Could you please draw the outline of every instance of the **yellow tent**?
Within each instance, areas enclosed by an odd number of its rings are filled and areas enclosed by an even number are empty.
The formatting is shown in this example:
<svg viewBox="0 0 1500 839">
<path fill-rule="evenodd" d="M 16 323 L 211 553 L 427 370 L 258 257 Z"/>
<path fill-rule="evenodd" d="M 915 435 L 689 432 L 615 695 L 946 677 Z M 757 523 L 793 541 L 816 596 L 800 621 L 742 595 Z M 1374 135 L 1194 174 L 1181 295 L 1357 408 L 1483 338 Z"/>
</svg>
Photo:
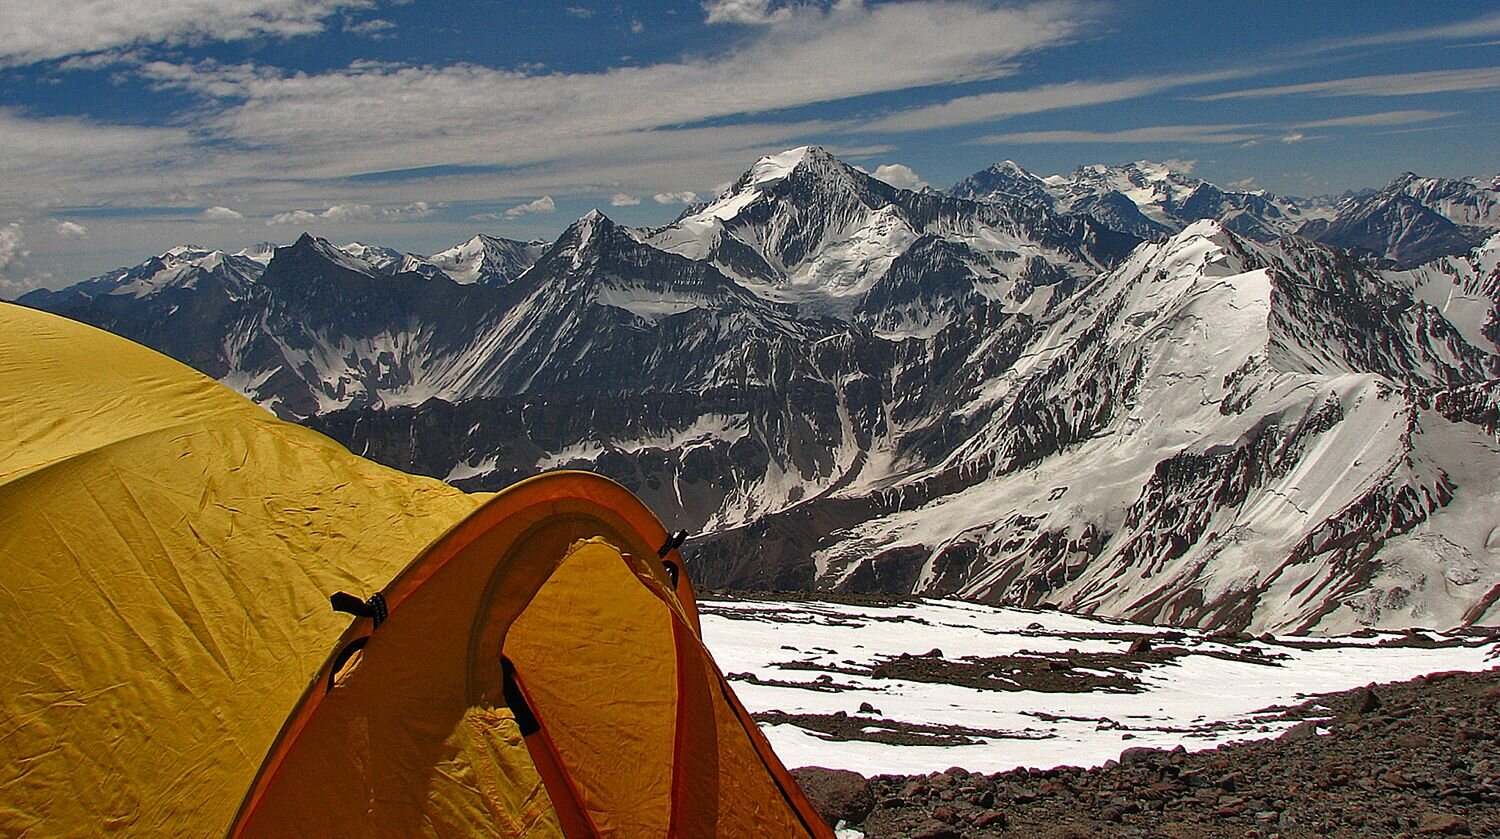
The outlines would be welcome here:
<svg viewBox="0 0 1500 839">
<path fill-rule="evenodd" d="M 487 498 L 375 465 L 306 429 L 281 422 L 208 378 L 122 339 L 49 315 L 0 303 L 0 487 L 0 835 L 365 836 L 830 836 L 724 682 L 700 641 L 691 591 L 662 527 L 627 490 L 583 472 L 546 474 Z M 353 621 L 330 610 L 328 595 L 344 591 L 365 616 Z"/>
</svg>

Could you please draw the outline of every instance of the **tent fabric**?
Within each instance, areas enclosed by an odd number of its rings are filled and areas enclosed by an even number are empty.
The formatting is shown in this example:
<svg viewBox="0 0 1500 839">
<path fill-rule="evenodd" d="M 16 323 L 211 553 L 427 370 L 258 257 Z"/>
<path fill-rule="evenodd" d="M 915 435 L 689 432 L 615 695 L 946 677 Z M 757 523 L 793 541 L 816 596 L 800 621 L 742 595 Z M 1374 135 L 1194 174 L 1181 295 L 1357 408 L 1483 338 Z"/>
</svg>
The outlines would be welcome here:
<svg viewBox="0 0 1500 839">
<path fill-rule="evenodd" d="M 0 835 L 369 836 L 831 836 L 738 702 L 701 642 L 693 594 L 675 550 L 657 558 L 668 536 L 649 510 L 618 484 L 584 473 L 551 473 L 485 497 L 369 463 L 310 430 L 285 423 L 191 369 L 106 332 L 17 306 L 0 303 L 0 473 L 0 788 Z M 385 598 L 389 616 L 381 626 L 331 611 L 328 596 L 340 590 Z"/>
<path fill-rule="evenodd" d="M 334 590 L 373 591 L 485 499 L 359 459 L 321 435 L 281 421 L 214 381 L 132 342 L 61 318 L 0 303 L 0 514 L 0 832 L 0 836 L 223 835 L 282 724 L 349 620 L 329 610 L 328 594 Z"/>
<path fill-rule="evenodd" d="M 514 821 L 513 789 L 496 801 L 480 779 L 484 744 L 522 737 L 538 773 L 524 783 L 546 795 L 558 820 L 528 824 L 529 833 L 492 834 L 554 836 L 831 836 L 732 693 L 701 642 L 687 578 L 673 580 L 655 554 L 668 535 L 646 508 L 626 490 L 596 475 L 560 471 L 508 487 L 430 548 L 384 590 L 390 615 L 377 630 L 368 618 L 357 620 L 339 643 L 365 642 L 356 664 L 334 674 L 335 656 L 291 718 L 240 814 L 234 837 L 323 836 L 338 832 L 390 837 L 451 834 L 455 823 L 483 836 L 494 812 Z M 521 713 L 507 701 L 507 662 L 513 675 L 510 693 L 525 698 Z M 520 716 L 535 716 L 538 731 L 519 732 Z"/>
</svg>

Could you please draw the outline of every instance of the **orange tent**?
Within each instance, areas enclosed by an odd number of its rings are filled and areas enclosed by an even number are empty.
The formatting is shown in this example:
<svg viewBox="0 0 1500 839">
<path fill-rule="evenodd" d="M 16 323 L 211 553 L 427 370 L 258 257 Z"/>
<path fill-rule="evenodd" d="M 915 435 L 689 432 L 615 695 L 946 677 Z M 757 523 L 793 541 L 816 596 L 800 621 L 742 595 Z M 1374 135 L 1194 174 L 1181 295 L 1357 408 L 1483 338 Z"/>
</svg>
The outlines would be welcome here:
<svg viewBox="0 0 1500 839">
<path fill-rule="evenodd" d="M 285 423 L 196 372 L 126 340 L 50 315 L 0 303 L 0 495 L 0 760 L 0 835 L 465 836 L 830 836 L 721 677 L 699 639 L 693 596 L 661 524 L 632 495 L 605 479 L 582 473 L 546 474 L 486 498 L 369 463 L 310 430 Z M 353 621 L 329 609 L 329 595 L 342 590 L 347 607 L 369 615 Z"/>
<path fill-rule="evenodd" d="M 431 547 L 383 590 L 374 615 L 360 619 L 339 642 L 345 653 L 331 658 L 282 732 L 236 820 L 234 836 L 449 835 L 683 836 L 827 836 L 828 832 L 735 697 L 701 642 L 692 591 L 665 529 L 629 491 L 592 473 L 555 472 L 525 481 L 502 492 Z"/>
</svg>

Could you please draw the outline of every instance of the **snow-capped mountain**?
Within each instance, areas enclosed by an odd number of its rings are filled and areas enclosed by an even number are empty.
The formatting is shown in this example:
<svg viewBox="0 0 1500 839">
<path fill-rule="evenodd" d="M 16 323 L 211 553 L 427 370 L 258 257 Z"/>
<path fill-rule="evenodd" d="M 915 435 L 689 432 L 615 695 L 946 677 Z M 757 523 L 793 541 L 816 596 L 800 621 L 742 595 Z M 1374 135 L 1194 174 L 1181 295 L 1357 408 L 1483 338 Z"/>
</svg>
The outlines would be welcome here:
<svg viewBox="0 0 1500 839">
<path fill-rule="evenodd" d="M 1424 178 L 1407 171 L 1376 193 L 1347 199 L 1339 204 L 1336 215 L 1327 222 L 1306 228 L 1301 234 L 1341 247 L 1360 248 L 1382 255 L 1407 268 L 1444 256 L 1466 253 L 1500 230 L 1500 190 L 1492 180 Z"/>
<path fill-rule="evenodd" d="M 191 244 L 173 248 L 134 267 L 122 268 L 57 291 L 39 289 L 26 295 L 18 301 L 37 308 L 60 311 L 97 301 L 101 306 L 119 308 L 121 301 L 184 296 L 178 293 L 206 292 L 210 287 L 221 287 L 229 293 L 240 293 L 260 275 L 264 265 L 253 257 L 242 253 L 232 255 Z"/>
<path fill-rule="evenodd" d="M 366 264 L 376 273 L 384 275 L 392 275 L 404 273 L 413 273 L 431 278 L 445 272 L 430 259 L 384 247 L 352 242 L 338 248 L 344 253 Z"/>
<path fill-rule="evenodd" d="M 1008 160 L 974 174 L 954 185 L 949 191 L 954 196 L 988 202 L 1018 199 L 1047 205 L 1059 212 L 1086 214 L 1115 229 L 1126 231 L 1146 240 L 1159 240 L 1201 219 L 1219 219 L 1230 231 L 1257 241 L 1268 241 L 1294 233 L 1308 221 L 1333 215 L 1327 200 L 1286 198 L 1260 190 L 1226 190 L 1165 164 L 1141 161 L 1120 166 L 1097 164 L 1080 167 L 1069 175 L 1038 176 Z"/>
<path fill-rule="evenodd" d="M 503 285 L 512 281 L 538 260 L 547 243 L 538 240 L 522 242 L 479 234 L 452 248 L 432 255 L 428 259 L 456 282 L 466 284 Z"/>
<path fill-rule="evenodd" d="M 1492 412 L 1500 351 L 1492 339 L 1470 345 L 1446 315 L 1465 321 L 1473 312 L 1457 292 L 1467 279 L 1432 270 L 1420 295 L 1411 295 L 1411 277 L 1391 279 L 1339 252 L 1291 239 L 1276 248 L 1257 245 L 1202 221 L 1163 243 L 1146 245 L 1038 326 L 1012 366 L 962 397 L 952 419 L 969 419 L 957 444 L 926 470 L 872 486 L 852 486 L 775 520 L 713 536 L 699 548 L 721 565 L 783 530 L 799 542 L 788 557 L 810 556 L 817 587 L 950 594 L 1015 605 L 1048 605 L 1151 622 L 1282 629 L 1347 629 L 1359 624 L 1459 623 L 1489 609 L 1500 584 L 1500 445 Z M 1457 401 L 1449 387 L 1468 381 L 1490 381 Z M 1469 411 L 1443 410 L 1444 401 L 1467 403 Z"/>
<path fill-rule="evenodd" d="M 501 264 L 483 237 L 429 258 L 444 274 L 381 273 L 367 248 L 354 254 L 307 235 L 233 282 L 153 285 L 138 296 L 100 292 L 130 286 L 123 272 L 28 302 L 100 324 L 189 361 L 281 414 L 301 420 L 373 459 L 477 489 L 497 488 L 545 468 L 588 467 L 623 482 L 673 526 L 698 534 L 688 553 L 702 585 L 938 594 L 1206 627 L 1282 629 L 1455 624 L 1500 618 L 1500 438 L 1495 435 L 1500 391 L 1500 237 L 1473 252 L 1398 272 L 1369 257 L 1295 238 L 1258 243 L 1219 221 L 1197 221 L 1153 244 L 1039 200 L 1052 186 L 1011 166 L 1010 185 L 983 201 L 891 188 L 813 147 L 762 158 L 722 195 L 659 229 L 626 229 L 594 210 L 507 279 L 477 266 Z M 1168 179 L 1163 192 L 1177 208 L 1212 193 Z"/>
<path fill-rule="evenodd" d="M 766 300 L 796 304 L 806 313 L 824 314 L 872 327 L 883 334 L 932 334 L 957 312 L 981 301 L 1000 301 L 1007 311 L 1044 311 L 1071 290 L 1070 281 L 1091 275 L 1124 255 L 1137 241 L 1084 216 L 1061 216 L 1036 203 L 1021 200 L 984 203 L 898 189 L 846 164 L 817 147 L 802 147 L 761 159 L 718 199 L 665 227 L 645 233 L 643 240 L 660 249 L 708 262 Z M 914 274 L 942 274 L 941 284 L 913 282 Z"/>
</svg>

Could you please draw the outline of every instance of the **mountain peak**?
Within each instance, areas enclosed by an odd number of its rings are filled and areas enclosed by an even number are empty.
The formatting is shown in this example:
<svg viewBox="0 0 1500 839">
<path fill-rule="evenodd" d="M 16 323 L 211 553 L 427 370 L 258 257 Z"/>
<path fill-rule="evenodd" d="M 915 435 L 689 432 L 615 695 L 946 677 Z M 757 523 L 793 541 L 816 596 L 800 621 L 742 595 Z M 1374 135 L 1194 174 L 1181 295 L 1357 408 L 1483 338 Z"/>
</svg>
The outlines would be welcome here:
<svg viewBox="0 0 1500 839">
<path fill-rule="evenodd" d="M 808 156 L 831 158 L 822 148 L 810 146 L 801 146 L 773 155 L 761 157 L 751 168 L 742 180 L 743 186 L 748 187 L 767 188 L 775 185 L 786 179 Z"/>
<path fill-rule="evenodd" d="M 310 258 L 320 259 L 350 271 L 372 277 L 376 271 L 370 264 L 333 245 L 326 240 L 305 232 L 292 245 L 276 249 L 271 262 L 290 256 L 295 260 L 304 260 Z"/>
</svg>

